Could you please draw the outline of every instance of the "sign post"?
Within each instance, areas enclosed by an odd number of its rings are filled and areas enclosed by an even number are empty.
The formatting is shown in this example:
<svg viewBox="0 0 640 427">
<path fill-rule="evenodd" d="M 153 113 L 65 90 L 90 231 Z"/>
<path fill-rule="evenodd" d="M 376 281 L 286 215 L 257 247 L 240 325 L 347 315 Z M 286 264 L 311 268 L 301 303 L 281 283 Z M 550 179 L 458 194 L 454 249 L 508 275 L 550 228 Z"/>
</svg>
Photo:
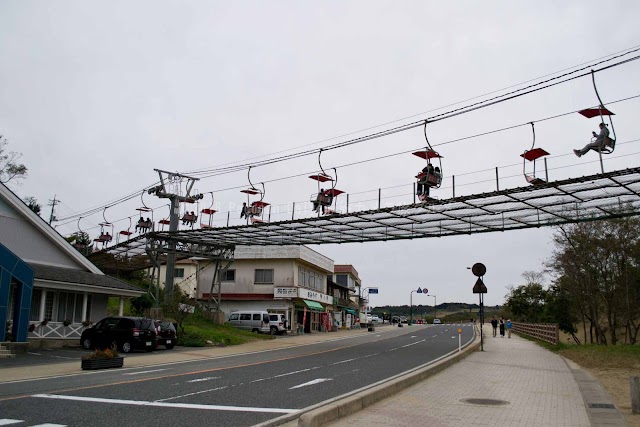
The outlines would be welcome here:
<svg viewBox="0 0 640 427">
<path fill-rule="evenodd" d="M 461 340 L 462 328 L 458 328 L 459 346 L 459 352 L 461 352 Z"/>
<path fill-rule="evenodd" d="M 483 328 L 484 318 L 483 295 L 488 291 L 483 281 L 483 277 L 486 272 L 486 267 L 481 263 L 475 263 L 471 269 L 473 274 L 478 278 L 473 288 L 473 293 L 479 294 L 480 320 L 481 349 L 483 352 Z"/>
</svg>

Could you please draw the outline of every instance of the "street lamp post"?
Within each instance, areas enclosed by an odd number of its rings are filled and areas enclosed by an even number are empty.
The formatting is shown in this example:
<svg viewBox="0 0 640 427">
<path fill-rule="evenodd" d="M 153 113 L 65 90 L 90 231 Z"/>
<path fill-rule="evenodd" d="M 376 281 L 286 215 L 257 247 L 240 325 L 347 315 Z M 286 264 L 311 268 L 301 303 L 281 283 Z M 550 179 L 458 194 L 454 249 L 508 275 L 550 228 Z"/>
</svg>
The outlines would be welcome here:
<svg viewBox="0 0 640 427">
<path fill-rule="evenodd" d="M 434 297 L 434 319 L 437 318 L 437 300 L 436 295 L 433 295 L 429 294 L 426 296 Z"/>
<path fill-rule="evenodd" d="M 487 294 L 487 289 L 484 283 L 483 278 L 486 271 L 486 267 L 481 263 L 475 263 L 471 268 L 467 266 L 467 269 L 471 269 L 473 274 L 478 278 L 473 288 L 473 293 L 479 294 L 479 303 L 480 325 L 480 338 L 481 336 L 480 345 L 481 351 L 484 351 L 483 346 L 484 342 L 483 337 L 484 309 L 484 299 L 483 297 L 486 292 Z"/>
<path fill-rule="evenodd" d="M 414 292 L 419 293 L 423 293 L 423 290 L 420 288 L 416 289 L 418 290 L 412 290 L 410 293 L 410 323 L 408 324 L 412 325 L 413 323 L 413 314 L 412 307 L 413 309 L 412 300 L 412 295 Z"/>
</svg>

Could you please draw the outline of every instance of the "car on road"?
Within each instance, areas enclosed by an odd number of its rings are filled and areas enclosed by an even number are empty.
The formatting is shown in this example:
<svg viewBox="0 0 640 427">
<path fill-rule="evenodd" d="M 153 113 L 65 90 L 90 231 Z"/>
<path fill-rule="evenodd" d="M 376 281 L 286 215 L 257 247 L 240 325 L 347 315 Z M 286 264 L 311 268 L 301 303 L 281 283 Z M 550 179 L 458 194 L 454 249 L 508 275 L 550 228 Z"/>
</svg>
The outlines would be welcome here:
<svg viewBox="0 0 640 427">
<path fill-rule="evenodd" d="M 136 349 L 150 351 L 157 346 L 157 333 L 155 324 L 152 319 L 137 317 L 114 317 L 104 318 L 91 327 L 84 330 L 81 335 L 80 343 L 84 349 L 98 349 L 110 348 L 114 346 L 123 353 L 129 353 Z"/>
<path fill-rule="evenodd" d="M 408 323 L 408 320 L 406 316 L 400 316 L 400 323 Z"/>
<path fill-rule="evenodd" d="M 286 333 L 287 329 L 286 318 L 284 314 L 274 314 L 270 313 L 269 316 L 270 320 L 269 324 L 270 330 L 271 335 L 281 335 Z"/>
<path fill-rule="evenodd" d="M 232 326 L 242 329 L 254 332 L 271 333 L 270 314 L 265 311 L 256 310 L 254 311 L 235 311 L 230 314 L 228 321 Z"/>
<path fill-rule="evenodd" d="M 424 324 L 424 320 L 422 319 L 417 319 L 416 322 L 416 324 Z"/>
<path fill-rule="evenodd" d="M 435 324 L 441 324 L 441 320 L 437 318 L 435 318 L 432 323 Z"/>
<path fill-rule="evenodd" d="M 177 340 L 177 333 L 175 325 L 171 322 L 167 321 L 156 320 L 154 322 L 156 329 L 157 333 L 156 340 L 156 347 L 161 345 L 169 350 L 174 348 L 176 344 Z"/>
<path fill-rule="evenodd" d="M 378 316 L 376 315 L 372 315 L 371 318 L 372 323 L 382 323 L 382 319 Z"/>
</svg>

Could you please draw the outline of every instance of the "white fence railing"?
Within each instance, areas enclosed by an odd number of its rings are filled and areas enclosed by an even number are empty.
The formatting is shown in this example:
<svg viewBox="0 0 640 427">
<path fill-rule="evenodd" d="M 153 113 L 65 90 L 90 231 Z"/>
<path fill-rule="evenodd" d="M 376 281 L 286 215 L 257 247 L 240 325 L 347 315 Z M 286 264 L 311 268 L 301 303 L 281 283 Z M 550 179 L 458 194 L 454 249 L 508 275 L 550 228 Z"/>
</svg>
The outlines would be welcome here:
<svg viewBox="0 0 640 427">
<path fill-rule="evenodd" d="M 67 326 L 65 326 L 63 322 L 51 322 L 51 321 L 44 325 L 40 323 L 35 324 L 34 330 L 29 332 L 28 338 L 35 339 L 80 339 L 82 332 L 86 327 L 81 324 L 83 323 L 72 323 Z"/>
</svg>

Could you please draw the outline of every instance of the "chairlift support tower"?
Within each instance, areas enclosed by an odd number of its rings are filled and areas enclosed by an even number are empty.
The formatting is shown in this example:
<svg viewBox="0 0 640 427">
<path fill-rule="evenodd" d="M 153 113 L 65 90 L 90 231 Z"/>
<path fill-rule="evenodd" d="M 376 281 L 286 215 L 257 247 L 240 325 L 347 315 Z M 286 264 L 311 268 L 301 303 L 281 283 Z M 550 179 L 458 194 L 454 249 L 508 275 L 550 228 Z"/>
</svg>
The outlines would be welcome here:
<svg viewBox="0 0 640 427">
<path fill-rule="evenodd" d="M 148 190 L 148 194 L 154 194 L 160 198 L 170 199 L 170 217 L 169 231 L 172 232 L 178 231 L 180 210 L 180 203 L 187 202 L 191 203 L 203 198 L 202 194 L 190 195 L 195 183 L 200 179 L 177 173 L 157 169 L 153 169 L 159 174 L 160 184 Z M 174 281 L 175 259 L 175 243 L 171 243 L 167 257 L 165 283 L 165 303 L 169 303 L 172 299 Z M 183 181 L 186 181 L 184 194 L 177 194 L 171 191 L 172 187 L 180 189 Z M 157 297 L 156 304 L 159 304 Z"/>
</svg>

